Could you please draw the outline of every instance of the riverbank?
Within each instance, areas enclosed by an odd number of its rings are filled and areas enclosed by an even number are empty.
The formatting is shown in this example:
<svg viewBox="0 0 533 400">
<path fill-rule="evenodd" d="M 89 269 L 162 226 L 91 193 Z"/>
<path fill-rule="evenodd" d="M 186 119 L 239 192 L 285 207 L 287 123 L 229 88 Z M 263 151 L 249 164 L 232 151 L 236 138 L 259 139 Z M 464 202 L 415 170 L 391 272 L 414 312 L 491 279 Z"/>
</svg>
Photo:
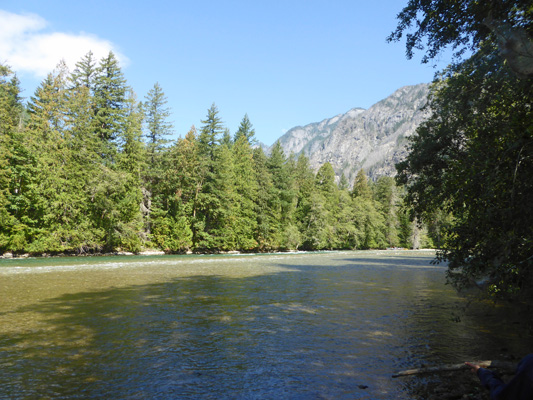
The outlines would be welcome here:
<svg viewBox="0 0 533 400">
<path fill-rule="evenodd" d="M 407 381 L 408 390 L 413 394 L 413 398 L 417 400 L 457 400 L 461 399 L 480 400 L 490 400 L 490 394 L 489 390 L 482 386 L 478 377 L 466 367 L 459 369 L 454 366 L 447 371 L 444 365 L 442 368 L 434 368 L 432 373 L 418 373 L 417 379 Z M 501 360 L 493 360 L 490 369 L 495 375 L 500 377 L 503 382 L 507 383 L 513 379 L 516 367 L 522 358 L 507 353 L 507 349 L 502 349 Z M 405 379 L 406 377 L 397 375 L 398 379 Z"/>
<path fill-rule="evenodd" d="M 80 254 L 60 253 L 54 254 L 44 253 L 36 254 L 24 253 L 20 254 L 9 252 L 0 254 L 0 259 L 21 259 L 33 257 L 38 258 L 61 257 L 76 257 L 99 256 L 157 256 L 166 255 L 170 254 L 162 250 L 150 249 L 135 253 L 122 251 L 102 253 L 88 253 Z M 312 251 L 298 250 L 274 250 L 266 252 L 249 253 L 237 251 L 221 251 L 213 253 L 197 253 L 190 251 L 182 254 L 191 255 L 195 254 L 200 255 L 212 254 L 229 255 L 256 254 L 301 254 L 319 252 L 352 251 L 350 250 L 316 250 Z M 435 252 L 435 249 L 419 249 L 393 248 L 388 248 L 386 249 L 375 249 L 361 250 L 359 251 L 380 252 L 399 252 L 397 251 Z"/>
<path fill-rule="evenodd" d="M 488 390 L 481 386 L 479 379 L 476 375 L 467 370 L 457 371 L 434 374 L 423 379 L 413 380 L 413 386 L 408 390 L 412 393 L 415 400 L 460 400 L 464 399 L 473 400 L 490 400 L 490 394 Z M 502 381 L 509 382 L 513 376 L 501 373 Z"/>
<path fill-rule="evenodd" d="M 419 379 L 413 380 L 413 386 L 409 388 L 409 392 L 411 392 L 414 400 L 460 400 L 464 399 L 475 400 L 490 400 L 489 391 L 482 387 L 477 376 L 469 371 L 464 370 L 462 371 L 457 371 L 435 374 L 427 376 L 423 379 Z"/>
<path fill-rule="evenodd" d="M 118 251 L 119 252 L 103 253 L 98 253 L 76 254 L 65 254 L 67 253 L 51 254 L 46 253 L 38 254 L 32 254 L 26 253 L 20 254 L 16 254 L 9 252 L 0 255 L 0 259 L 26 258 L 33 257 L 40 257 L 44 258 L 51 257 L 68 257 L 77 256 L 81 257 L 86 256 L 111 256 L 116 255 L 120 256 L 129 255 L 144 255 L 148 256 L 159 255 L 163 255 L 167 254 L 163 251 L 157 250 L 148 250 L 137 253 Z"/>
</svg>

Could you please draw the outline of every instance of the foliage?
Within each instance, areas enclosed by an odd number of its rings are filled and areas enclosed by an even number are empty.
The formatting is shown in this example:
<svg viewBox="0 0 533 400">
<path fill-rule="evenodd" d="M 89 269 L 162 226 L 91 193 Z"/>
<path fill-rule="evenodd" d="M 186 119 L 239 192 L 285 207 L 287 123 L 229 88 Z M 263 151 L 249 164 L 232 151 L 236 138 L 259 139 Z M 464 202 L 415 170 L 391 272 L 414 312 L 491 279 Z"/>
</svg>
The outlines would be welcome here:
<svg viewBox="0 0 533 400">
<path fill-rule="evenodd" d="M 379 178 L 376 183 L 376 194 L 375 194 L 379 210 L 384 217 L 384 235 L 388 247 L 400 247 L 399 224 L 398 212 L 399 206 L 399 196 L 398 189 L 393 178 L 384 176 Z"/>
<path fill-rule="evenodd" d="M 257 185 L 257 195 L 254 200 L 255 208 L 256 229 L 255 238 L 257 242 L 257 250 L 264 251 L 272 250 L 277 248 L 275 237 L 277 230 L 276 218 L 274 204 L 277 203 L 275 195 L 275 189 L 272 176 L 268 168 L 268 158 L 260 147 L 253 150 L 253 166 L 255 178 Z"/>
<path fill-rule="evenodd" d="M 533 95 L 531 78 L 520 78 L 501 57 L 496 45 L 488 42 L 479 45 L 479 50 L 471 57 L 444 70 L 434 82 L 429 104 L 432 114 L 428 121 L 422 124 L 411 141 L 409 158 L 398 165 L 400 183 L 408 185 L 408 200 L 418 216 L 428 221 L 440 218 L 444 222 L 439 233 L 445 247 L 439 254 L 439 260 L 449 261 L 449 278 L 459 287 L 475 284 L 482 279 L 500 296 L 530 294 L 533 288 L 531 268 L 533 263 L 533 218 L 530 211 L 533 198 L 533 117 L 531 109 Z"/>
<path fill-rule="evenodd" d="M 491 0 L 484 1 L 472 0 L 460 0 L 451 2 L 443 0 L 409 0 L 408 4 L 398 16 L 398 25 L 396 29 L 389 37 L 388 41 L 398 41 L 406 33 L 406 47 L 408 59 L 412 57 L 415 50 L 427 49 L 423 62 L 433 59 L 445 49 L 451 46 L 455 51 L 455 57 L 463 56 L 467 50 L 475 53 L 486 43 L 497 45 L 501 56 L 505 59 L 511 70 L 518 76 L 524 78 L 533 76 L 533 9 L 529 0 L 513 0 L 509 1 Z"/>
<path fill-rule="evenodd" d="M 370 187 L 368 183 L 368 179 L 363 168 L 357 174 L 354 183 L 352 191 L 352 195 L 355 197 L 360 197 L 364 199 L 372 199 L 372 192 Z"/>
<path fill-rule="evenodd" d="M 18 81 L 9 68 L 2 66 L 0 72 L 0 252 L 61 253 L 94 253 L 108 251 L 139 251 L 147 247 L 156 247 L 168 253 L 239 251 L 316 250 L 381 248 L 399 243 L 401 191 L 388 180 L 369 182 L 363 170 L 359 174 L 352 192 L 345 178 L 336 177 L 332 166 L 327 162 L 315 172 L 303 154 L 297 159 L 285 153 L 278 142 L 267 156 L 255 143 L 255 129 L 246 114 L 234 135 L 224 125 L 215 104 L 210 107 L 199 131 L 194 128 L 174 142 L 168 139 L 173 130 L 168 120 L 170 114 L 162 88 L 156 83 L 140 103 L 126 81 L 113 53 L 97 62 L 89 52 L 70 73 L 63 63 L 45 78 L 25 108 L 19 95 Z M 404 236 L 412 235 L 410 224 Z"/>
<path fill-rule="evenodd" d="M 249 144 L 255 144 L 255 130 L 252 125 L 247 114 L 245 114 L 238 129 L 235 134 L 234 141 L 236 143 L 242 136 Z"/>
<path fill-rule="evenodd" d="M 121 136 L 124 131 L 125 117 L 127 106 L 126 96 L 128 89 L 126 86 L 126 81 L 118 64 L 118 61 L 111 51 L 108 56 L 102 59 L 96 71 L 93 100 L 94 114 L 93 126 L 95 131 L 102 141 L 102 151 L 111 161 L 116 152 Z"/>
<path fill-rule="evenodd" d="M 9 67 L 0 64 L 0 248 L 15 250 L 23 248 L 26 241 L 26 231 L 24 223 L 20 219 L 23 215 L 23 210 L 27 209 L 26 187 L 29 183 L 28 181 L 31 175 L 28 171 L 33 165 L 31 157 L 22 143 L 21 123 L 23 107 L 20 95 L 20 89 L 18 80 Z M 25 164 L 29 168 L 24 168 Z"/>
<path fill-rule="evenodd" d="M 173 126 L 168 120 L 171 114 L 170 108 L 166 106 L 168 101 L 159 83 L 155 83 L 154 86 L 145 97 L 146 101 L 140 105 L 144 116 L 144 135 L 147 141 L 147 149 L 149 168 L 149 179 L 152 181 L 161 175 L 161 156 L 165 145 L 169 144 L 168 136 L 172 135 L 173 131 Z"/>
</svg>

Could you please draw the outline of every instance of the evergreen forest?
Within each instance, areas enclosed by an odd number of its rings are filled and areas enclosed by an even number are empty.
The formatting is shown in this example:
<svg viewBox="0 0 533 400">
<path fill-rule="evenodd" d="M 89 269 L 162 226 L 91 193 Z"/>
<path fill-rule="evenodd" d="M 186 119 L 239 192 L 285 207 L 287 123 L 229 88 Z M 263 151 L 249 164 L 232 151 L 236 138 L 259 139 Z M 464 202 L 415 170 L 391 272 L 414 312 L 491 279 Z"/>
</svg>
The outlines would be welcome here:
<svg viewBox="0 0 533 400">
<path fill-rule="evenodd" d="M 138 99 L 126 80 L 113 52 L 99 61 L 89 52 L 70 72 L 63 62 L 44 79 L 33 95 L 24 103 L 16 72 L 5 65 L 0 66 L 0 252 L 39 254 L 90 254 L 110 252 L 138 252 L 148 249 L 158 249 L 170 253 L 201 252 L 264 252 L 273 251 L 438 246 L 441 240 L 438 227 L 443 218 L 422 228 L 410 220 L 410 209 L 404 204 L 405 190 L 392 178 L 384 176 L 372 183 L 361 169 L 353 183 L 343 177 L 336 181 L 333 167 L 327 162 L 315 174 L 305 156 L 286 155 L 279 144 L 274 145 L 268 155 L 256 144 L 253 125 L 246 114 L 233 134 L 224 124 L 215 103 L 208 109 L 205 120 L 175 141 L 169 140 L 174 133 L 164 91 L 157 82 L 143 99 Z"/>
<path fill-rule="evenodd" d="M 397 165 L 397 178 L 383 176 L 371 182 L 361 169 L 352 183 L 343 176 L 336 177 L 332 166 L 326 162 L 315 172 L 304 155 L 285 154 L 278 142 L 266 153 L 256 144 L 254 127 L 246 114 L 233 134 L 224 122 L 215 103 L 208 110 L 205 118 L 176 141 L 166 96 L 158 83 L 140 100 L 128 84 L 113 52 L 98 61 L 89 52 L 69 71 L 63 63 L 45 78 L 32 97 L 24 101 L 17 76 L 7 65 L 0 65 L 0 253 L 39 254 L 87 254 L 158 249 L 167 253 L 258 252 L 304 250 L 438 247 L 436 261 L 448 264 L 448 281 L 460 288 L 477 286 L 498 298 L 522 298 L 533 304 L 533 33 L 533 11 L 530 0 L 484 1 L 463 0 L 453 4 L 443 0 L 409 0 L 397 17 L 398 24 L 387 40 L 394 42 L 405 40 L 407 58 L 422 51 L 422 62 L 430 63 L 450 50 L 454 52 L 449 66 L 435 75 L 426 107 L 428 117 L 409 140 L 407 157 Z"/>
</svg>

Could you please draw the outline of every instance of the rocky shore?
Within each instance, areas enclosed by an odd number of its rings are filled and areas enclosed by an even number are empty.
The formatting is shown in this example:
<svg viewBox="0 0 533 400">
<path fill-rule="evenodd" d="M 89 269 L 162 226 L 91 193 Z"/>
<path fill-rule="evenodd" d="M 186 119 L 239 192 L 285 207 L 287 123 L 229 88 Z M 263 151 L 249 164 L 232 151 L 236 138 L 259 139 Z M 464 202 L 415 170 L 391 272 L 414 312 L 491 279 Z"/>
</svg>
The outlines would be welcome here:
<svg viewBox="0 0 533 400">
<path fill-rule="evenodd" d="M 468 370 L 461 370 L 459 371 L 454 371 L 429 374 L 406 382 L 407 389 L 412 396 L 413 400 L 490 400 L 490 392 L 481 385 L 477 375 Z M 504 382 L 508 382 L 512 379 L 513 375 L 506 374 L 506 372 L 495 370 Z"/>
<path fill-rule="evenodd" d="M 26 258 L 33 257 L 51 257 L 74 256 L 81 256 L 79 257 L 88 256 L 99 256 L 132 255 L 148 255 L 146 256 L 155 255 L 165 255 L 166 253 L 160 250 L 147 250 L 137 253 L 120 251 L 108 253 L 84 254 L 63 254 L 65 253 L 53 254 L 43 253 L 38 255 L 26 253 L 22 254 L 14 254 L 10 252 L 5 253 L 0 255 L 0 259 Z"/>
<path fill-rule="evenodd" d="M 413 400 L 458 400 L 462 399 L 479 400 L 490 400 L 489 392 L 480 385 L 479 379 L 475 375 L 468 371 L 455 371 L 429 375 L 418 379 L 412 379 L 412 383 L 407 383 L 408 389 L 412 396 Z"/>
</svg>

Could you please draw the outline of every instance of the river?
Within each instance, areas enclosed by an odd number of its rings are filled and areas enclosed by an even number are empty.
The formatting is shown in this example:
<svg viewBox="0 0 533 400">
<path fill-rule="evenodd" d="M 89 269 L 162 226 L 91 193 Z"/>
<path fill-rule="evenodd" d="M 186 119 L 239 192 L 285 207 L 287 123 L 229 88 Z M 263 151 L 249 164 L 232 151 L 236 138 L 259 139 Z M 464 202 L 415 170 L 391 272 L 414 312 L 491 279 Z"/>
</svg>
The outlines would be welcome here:
<svg viewBox="0 0 533 400">
<path fill-rule="evenodd" d="M 405 251 L 355 251 L 293 254 L 193 256 L 127 256 L 0 260 L 0 399 L 406 399 L 410 399 L 409 387 L 415 378 L 390 378 L 395 371 L 425 365 L 461 362 L 465 360 L 498 358 L 502 351 L 523 356 L 527 344 L 519 322 L 507 313 L 508 319 L 502 324 L 501 312 L 459 295 L 445 283 L 445 267 L 431 264 L 433 253 Z"/>
</svg>

